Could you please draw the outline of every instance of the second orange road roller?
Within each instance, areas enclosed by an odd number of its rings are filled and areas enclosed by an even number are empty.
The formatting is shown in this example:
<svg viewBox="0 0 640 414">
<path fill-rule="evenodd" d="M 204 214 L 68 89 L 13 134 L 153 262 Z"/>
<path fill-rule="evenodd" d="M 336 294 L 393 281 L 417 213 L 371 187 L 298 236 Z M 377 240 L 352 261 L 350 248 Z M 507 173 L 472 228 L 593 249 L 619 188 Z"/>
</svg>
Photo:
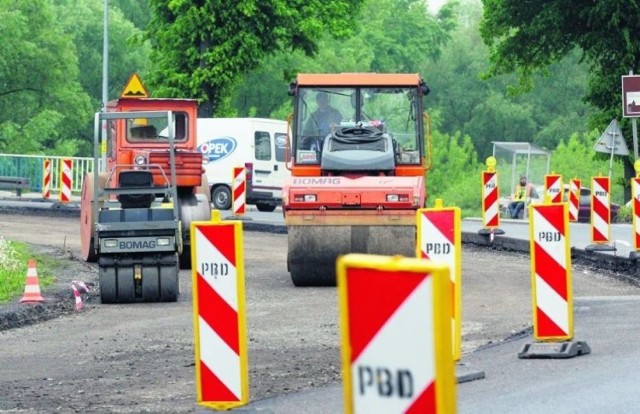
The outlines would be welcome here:
<svg viewBox="0 0 640 414">
<path fill-rule="evenodd" d="M 428 118 L 422 105 L 429 88 L 418 74 L 340 73 L 336 74 L 299 74 L 288 90 L 293 99 L 294 112 L 290 119 L 290 165 L 292 176 L 285 182 L 283 194 L 283 211 L 288 233 L 288 253 L 287 264 L 294 286 L 334 286 L 336 282 L 335 263 L 339 255 L 353 253 L 414 256 L 416 240 L 416 210 L 426 205 L 425 175 L 430 165 Z"/>
</svg>

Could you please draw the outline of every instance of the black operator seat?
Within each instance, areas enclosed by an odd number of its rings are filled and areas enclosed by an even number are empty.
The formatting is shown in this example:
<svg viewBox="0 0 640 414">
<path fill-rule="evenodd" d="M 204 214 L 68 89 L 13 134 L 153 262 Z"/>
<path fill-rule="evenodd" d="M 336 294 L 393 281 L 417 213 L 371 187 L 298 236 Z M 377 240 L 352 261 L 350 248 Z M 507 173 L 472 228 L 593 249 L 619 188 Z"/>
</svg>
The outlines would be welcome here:
<svg viewBox="0 0 640 414">
<path fill-rule="evenodd" d="M 150 171 L 136 170 L 128 170 L 120 172 L 119 177 L 119 186 L 122 188 L 149 188 L 153 187 L 153 176 Z M 149 208 L 155 199 L 154 193 L 144 194 L 119 194 L 117 197 L 123 209 L 134 208 Z"/>
</svg>

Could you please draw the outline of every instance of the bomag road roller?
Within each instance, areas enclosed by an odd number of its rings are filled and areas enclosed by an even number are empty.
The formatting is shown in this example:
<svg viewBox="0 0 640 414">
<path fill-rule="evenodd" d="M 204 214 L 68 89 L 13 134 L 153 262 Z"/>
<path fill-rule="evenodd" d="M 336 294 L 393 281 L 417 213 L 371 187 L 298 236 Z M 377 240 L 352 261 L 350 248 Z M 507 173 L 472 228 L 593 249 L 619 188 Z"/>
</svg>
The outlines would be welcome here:
<svg viewBox="0 0 640 414">
<path fill-rule="evenodd" d="M 184 99 L 122 98 L 109 103 L 107 111 L 95 115 L 94 166 L 98 166 L 99 148 L 106 153 L 102 171 L 87 174 L 83 180 L 81 200 L 81 238 L 83 259 L 90 262 L 97 261 L 99 268 L 99 284 L 102 303 L 114 303 L 176 301 L 179 291 L 178 276 L 180 268 L 190 268 L 190 255 L 189 226 L 192 221 L 205 221 L 211 218 L 210 201 L 202 161 L 202 154 L 196 150 L 196 131 L 197 101 Z"/>
<path fill-rule="evenodd" d="M 338 74 L 299 74 L 295 82 L 290 84 L 289 94 L 294 97 L 294 112 L 290 119 L 291 140 L 290 167 L 293 175 L 284 184 L 283 211 L 288 233 L 288 267 L 294 286 L 336 286 L 335 262 L 339 255 L 355 252 L 373 254 L 415 256 L 416 232 L 416 210 L 425 206 L 425 175 L 430 163 L 428 118 L 423 111 L 423 99 L 430 91 L 419 74 L 342 73 Z"/>
</svg>

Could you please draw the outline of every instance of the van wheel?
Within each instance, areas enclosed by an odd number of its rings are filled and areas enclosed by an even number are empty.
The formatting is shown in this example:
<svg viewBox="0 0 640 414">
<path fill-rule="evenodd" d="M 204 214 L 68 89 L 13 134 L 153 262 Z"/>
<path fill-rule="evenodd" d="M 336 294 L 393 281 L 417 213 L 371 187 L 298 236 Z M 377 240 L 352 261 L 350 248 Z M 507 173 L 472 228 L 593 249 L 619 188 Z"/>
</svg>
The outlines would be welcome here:
<svg viewBox="0 0 640 414">
<path fill-rule="evenodd" d="M 231 193 L 229 188 L 225 186 L 218 186 L 213 189 L 211 198 L 214 208 L 218 210 L 229 210 L 231 207 Z"/>
<path fill-rule="evenodd" d="M 274 205 L 262 203 L 256 203 L 256 208 L 257 206 L 258 211 L 263 212 L 273 212 L 276 208 L 276 206 Z"/>
</svg>

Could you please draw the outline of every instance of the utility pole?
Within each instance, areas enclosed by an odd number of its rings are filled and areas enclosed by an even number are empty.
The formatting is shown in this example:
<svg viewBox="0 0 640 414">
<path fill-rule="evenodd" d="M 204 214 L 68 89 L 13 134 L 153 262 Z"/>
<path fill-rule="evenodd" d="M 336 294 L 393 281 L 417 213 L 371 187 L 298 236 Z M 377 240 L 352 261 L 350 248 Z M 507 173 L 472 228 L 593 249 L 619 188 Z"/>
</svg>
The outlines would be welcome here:
<svg viewBox="0 0 640 414">
<path fill-rule="evenodd" d="M 109 43 L 108 34 L 108 0 L 103 0 L 104 4 L 103 31 L 103 54 L 102 105 L 102 112 L 107 112 L 108 96 L 108 66 L 109 56 L 108 47 Z M 103 121 L 101 132 L 101 163 L 102 165 L 100 169 L 96 165 L 93 170 L 105 172 L 106 168 L 107 130 L 107 121 Z"/>
</svg>

